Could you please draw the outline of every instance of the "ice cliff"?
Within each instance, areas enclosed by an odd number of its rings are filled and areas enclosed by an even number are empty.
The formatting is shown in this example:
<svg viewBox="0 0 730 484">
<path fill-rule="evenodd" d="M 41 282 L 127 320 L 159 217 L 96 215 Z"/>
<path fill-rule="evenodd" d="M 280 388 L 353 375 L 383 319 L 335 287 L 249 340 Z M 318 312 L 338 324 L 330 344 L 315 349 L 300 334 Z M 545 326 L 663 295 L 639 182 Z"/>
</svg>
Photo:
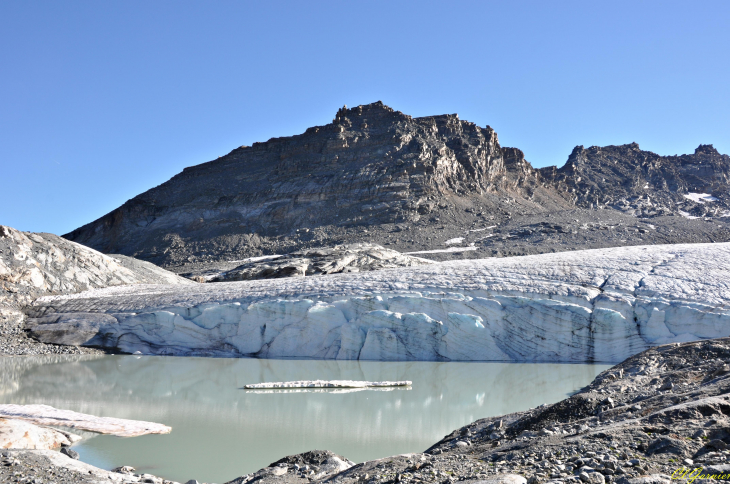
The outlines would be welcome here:
<svg viewBox="0 0 730 484">
<path fill-rule="evenodd" d="M 105 347 L 143 354 L 278 357 L 378 360 L 476 360 L 573 362 L 594 361 L 616 362 L 654 345 L 730 335 L 730 243 L 611 248 L 509 258 L 454 261 L 411 268 L 299 278 L 192 285 L 140 285 L 96 289 L 72 295 L 39 298 L 30 310 L 28 326 L 33 336 L 44 342 Z"/>
</svg>

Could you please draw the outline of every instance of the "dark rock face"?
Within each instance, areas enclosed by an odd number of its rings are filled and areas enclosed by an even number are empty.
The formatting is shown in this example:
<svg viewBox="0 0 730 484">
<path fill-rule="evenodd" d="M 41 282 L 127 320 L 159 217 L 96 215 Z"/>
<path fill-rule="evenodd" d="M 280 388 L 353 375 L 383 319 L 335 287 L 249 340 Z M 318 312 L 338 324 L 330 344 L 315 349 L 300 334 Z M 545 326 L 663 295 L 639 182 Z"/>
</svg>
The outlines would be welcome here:
<svg viewBox="0 0 730 484">
<path fill-rule="evenodd" d="M 565 165 L 559 169 L 551 167 L 539 171 L 562 193 L 572 193 L 571 201 L 584 208 L 596 208 L 606 206 L 647 217 L 672 214 L 683 208 L 697 216 L 716 216 L 727 210 L 730 199 L 728 188 L 730 181 L 730 157 L 720 154 L 710 145 L 700 145 L 693 155 L 669 156 L 663 157 L 651 152 L 642 151 L 635 142 L 627 145 L 601 147 L 593 146 L 587 149 L 577 145 Z M 719 199 L 714 203 L 698 203 L 684 197 L 687 193 L 707 193 Z"/>
<path fill-rule="evenodd" d="M 555 243 L 521 244 L 519 240 L 503 240 L 498 245 L 487 239 L 478 244 L 486 249 L 457 256 L 475 257 L 527 254 L 570 248 L 588 248 L 649 243 L 718 241 L 730 238 L 727 228 L 707 230 L 686 217 L 717 217 L 724 225 L 730 218 L 718 218 L 730 208 L 728 193 L 730 158 L 703 144 L 691 155 L 664 157 L 638 149 L 638 145 L 576 148 L 563 168 L 534 169 L 518 148 L 501 148 L 494 130 L 448 115 L 414 118 L 378 103 L 340 110 L 331 124 L 309 128 L 305 133 L 241 147 L 216 160 L 188 168 L 165 183 L 138 196 L 103 217 L 64 236 L 104 252 L 132 255 L 181 272 L 203 271 L 213 263 L 268 254 L 284 254 L 311 247 L 360 242 L 376 243 L 401 251 L 442 249 L 445 240 L 463 236 L 471 229 L 496 225 L 514 232 L 524 225 L 545 222 L 552 213 L 559 223 L 598 223 L 631 226 L 636 217 L 676 216 L 681 220 L 658 223 L 667 227 L 666 236 L 648 239 L 629 234 L 614 242 L 601 236 L 573 241 L 572 231 L 557 234 Z M 683 196 L 689 192 L 706 193 L 717 198 L 692 200 Z"/>
</svg>

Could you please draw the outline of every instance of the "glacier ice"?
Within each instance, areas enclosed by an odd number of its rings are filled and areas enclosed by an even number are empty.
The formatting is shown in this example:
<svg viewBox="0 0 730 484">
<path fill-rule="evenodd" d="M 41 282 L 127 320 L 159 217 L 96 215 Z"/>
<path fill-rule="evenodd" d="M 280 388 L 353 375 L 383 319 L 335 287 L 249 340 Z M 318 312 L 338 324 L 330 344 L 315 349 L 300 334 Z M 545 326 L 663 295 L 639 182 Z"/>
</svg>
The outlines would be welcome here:
<svg viewBox="0 0 730 484">
<path fill-rule="evenodd" d="M 300 278 L 189 285 L 145 285 L 96 289 L 73 295 L 41 297 L 29 312 L 29 330 L 40 341 L 97 346 L 144 354 L 232 356 L 378 360 L 616 362 L 654 345 L 730 335 L 730 243 L 611 248 L 507 258 L 453 261 L 417 267 Z"/>
</svg>

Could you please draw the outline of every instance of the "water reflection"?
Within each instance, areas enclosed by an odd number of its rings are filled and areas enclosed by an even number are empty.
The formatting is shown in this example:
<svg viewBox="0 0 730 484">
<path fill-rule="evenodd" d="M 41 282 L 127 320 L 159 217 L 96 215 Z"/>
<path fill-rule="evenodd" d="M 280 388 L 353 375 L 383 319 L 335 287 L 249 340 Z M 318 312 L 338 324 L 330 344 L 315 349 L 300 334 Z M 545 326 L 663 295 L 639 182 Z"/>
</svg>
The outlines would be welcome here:
<svg viewBox="0 0 730 484">
<path fill-rule="evenodd" d="M 182 482 L 192 478 L 220 483 L 264 466 L 282 456 L 313 449 L 329 449 L 359 461 L 412 451 L 423 450 L 457 427 L 482 417 L 517 411 L 564 398 L 566 394 L 590 382 L 607 365 L 410 362 L 374 362 L 307 360 L 275 360 L 110 356 L 0 358 L 0 402 L 21 404 L 40 403 L 97 415 L 149 420 L 172 426 L 172 434 L 128 438 L 96 436 L 76 446 L 84 461 L 106 468 L 124 464 Z M 411 389 L 364 389 L 293 389 L 273 391 L 241 390 L 245 384 L 275 381 L 310 380 L 413 380 Z"/>
</svg>

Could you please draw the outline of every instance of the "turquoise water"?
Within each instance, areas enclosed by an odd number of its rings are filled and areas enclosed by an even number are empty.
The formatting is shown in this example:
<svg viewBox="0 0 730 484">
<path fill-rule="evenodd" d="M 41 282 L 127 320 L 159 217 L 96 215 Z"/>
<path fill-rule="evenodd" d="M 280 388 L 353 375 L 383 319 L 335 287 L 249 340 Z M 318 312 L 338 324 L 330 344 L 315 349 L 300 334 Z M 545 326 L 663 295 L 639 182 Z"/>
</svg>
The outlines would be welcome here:
<svg viewBox="0 0 730 484">
<path fill-rule="evenodd" d="M 183 483 L 189 479 L 221 483 L 265 466 L 283 456 L 315 449 L 328 449 L 357 462 L 402 453 L 422 451 L 458 427 L 481 418 L 522 410 L 559 400 L 588 383 L 608 365 L 408 362 L 383 362 L 233 359 L 135 356 L 0 357 L 0 402 L 22 404 L 37 403 L 96 415 L 145 420 L 172 426 L 171 434 L 125 438 L 84 433 L 85 439 L 73 447 L 81 454 L 81 460 L 106 469 L 125 465 Z M 244 384 L 302 379 L 413 380 L 411 389 L 344 391 L 278 391 L 258 392 L 243 390 Z"/>
</svg>

